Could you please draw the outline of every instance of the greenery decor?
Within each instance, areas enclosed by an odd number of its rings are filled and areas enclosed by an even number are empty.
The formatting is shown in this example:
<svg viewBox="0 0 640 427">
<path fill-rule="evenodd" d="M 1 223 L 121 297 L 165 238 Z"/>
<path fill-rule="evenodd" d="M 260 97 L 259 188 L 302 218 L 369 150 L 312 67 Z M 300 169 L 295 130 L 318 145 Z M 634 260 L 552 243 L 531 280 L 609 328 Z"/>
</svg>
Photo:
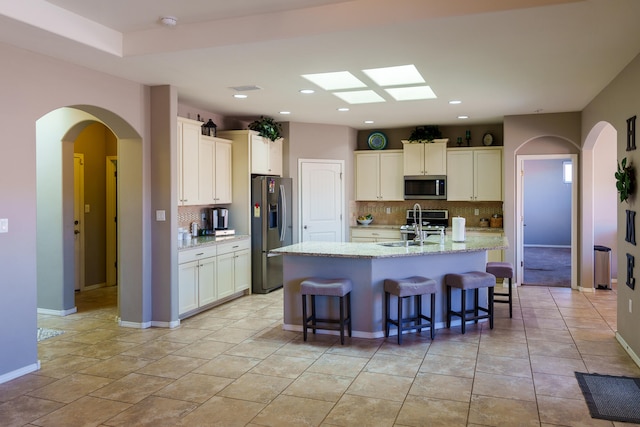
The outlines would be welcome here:
<svg viewBox="0 0 640 427">
<path fill-rule="evenodd" d="M 616 187 L 619 194 L 620 202 L 624 202 L 634 193 L 635 189 L 635 182 L 634 169 L 631 165 L 627 165 L 627 159 L 625 156 L 617 166 L 617 172 L 615 173 L 616 183 Z"/>
<path fill-rule="evenodd" d="M 276 122 L 273 118 L 261 116 L 259 120 L 256 120 L 248 125 L 249 130 L 257 131 L 259 135 L 274 141 L 282 137 L 282 128 L 280 123 Z"/>
<path fill-rule="evenodd" d="M 426 141 L 431 142 L 435 139 L 438 139 L 442 137 L 442 134 L 439 129 L 437 125 L 426 125 L 424 126 L 417 126 L 412 132 L 408 140 L 411 141 Z"/>
</svg>

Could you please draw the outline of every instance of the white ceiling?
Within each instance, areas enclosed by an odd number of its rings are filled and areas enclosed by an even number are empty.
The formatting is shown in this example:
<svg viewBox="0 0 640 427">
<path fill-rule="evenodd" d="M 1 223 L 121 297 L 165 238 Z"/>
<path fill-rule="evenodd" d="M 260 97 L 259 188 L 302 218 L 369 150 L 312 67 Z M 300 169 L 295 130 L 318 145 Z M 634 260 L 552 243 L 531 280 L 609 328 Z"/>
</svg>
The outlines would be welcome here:
<svg viewBox="0 0 640 427">
<path fill-rule="evenodd" d="M 360 129 L 389 128 L 427 124 L 498 123 L 507 115 L 580 111 L 640 52 L 640 0 L 203 0 L 0 0 L 0 41 L 149 85 L 169 84 L 177 87 L 180 102 L 224 115 L 250 119 L 263 114 L 284 121 L 336 124 Z M 361 70 L 414 63 L 439 98 L 432 100 L 398 102 L 374 85 Z M 353 106 L 348 113 L 336 111 L 346 104 L 332 94 L 315 87 L 300 75 L 334 71 L 349 71 L 371 86 L 388 102 Z M 249 92 L 246 100 L 234 100 L 232 86 L 258 85 L 262 90 Z M 173 29 L 159 25 L 160 16 L 176 16 L 179 24 Z M 317 89 L 314 95 L 299 94 L 301 88 Z M 464 122 L 456 118 L 461 113 L 471 117 Z M 453 98 L 463 101 L 461 105 L 448 105 Z M 371 126 L 362 123 L 368 119 L 376 121 Z M 288 117 L 278 113 L 284 110 L 292 112 Z"/>
</svg>

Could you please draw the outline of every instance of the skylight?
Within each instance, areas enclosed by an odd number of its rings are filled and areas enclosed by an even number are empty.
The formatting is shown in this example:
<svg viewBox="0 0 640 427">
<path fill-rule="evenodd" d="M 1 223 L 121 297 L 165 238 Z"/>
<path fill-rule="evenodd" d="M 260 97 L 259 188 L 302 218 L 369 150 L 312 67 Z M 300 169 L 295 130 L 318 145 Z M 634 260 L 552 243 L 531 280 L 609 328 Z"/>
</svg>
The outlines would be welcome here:
<svg viewBox="0 0 640 427">
<path fill-rule="evenodd" d="M 412 65 L 396 66 L 363 70 L 362 71 L 378 85 L 383 87 L 416 84 L 425 83 L 424 79 L 418 71 L 415 66 L 411 64 Z"/>
<path fill-rule="evenodd" d="M 335 92 L 333 94 L 349 104 L 360 104 L 371 103 L 386 102 L 385 99 L 372 90 L 359 90 L 361 91 Z"/>
<path fill-rule="evenodd" d="M 384 90 L 389 93 L 396 101 L 418 100 L 429 99 L 433 99 L 438 98 L 429 86 L 417 86 L 414 87 L 388 88 Z"/>
<path fill-rule="evenodd" d="M 303 77 L 322 88 L 326 90 L 337 90 L 361 88 L 367 87 L 364 83 L 348 71 L 341 71 L 339 72 L 335 72 L 301 75 Z"/>
</svg>

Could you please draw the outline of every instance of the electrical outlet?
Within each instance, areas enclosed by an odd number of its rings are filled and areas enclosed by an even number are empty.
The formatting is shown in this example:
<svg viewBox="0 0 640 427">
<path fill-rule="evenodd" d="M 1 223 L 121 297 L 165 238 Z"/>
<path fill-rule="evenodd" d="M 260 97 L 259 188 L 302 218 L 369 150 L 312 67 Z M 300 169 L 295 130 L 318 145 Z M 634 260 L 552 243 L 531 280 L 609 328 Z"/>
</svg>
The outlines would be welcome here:
<svg viewBox="0 0 640 427">
<path fill-rule="evenodd" d="M 391 213 L 391 209 L 392 208 L 388 207 L 386 209 L 386 214 L 390 214 Z"/>
<path fill-rule="evenodd" d="M 4 218 L 0 219 L 0 233 L 8 233 L 8 220 L 7 218 Z"/>
<path fill-rule="evenodd" d="M 629 313 L 632 313 L 632 301 L 633 300 L 629 299 Z"/>
<path fill-rule="evenodd" d="M 474 212 L 474 215 L 477 216 L 479 215 L 479 209 L 476 208 Z"/>
</svg>

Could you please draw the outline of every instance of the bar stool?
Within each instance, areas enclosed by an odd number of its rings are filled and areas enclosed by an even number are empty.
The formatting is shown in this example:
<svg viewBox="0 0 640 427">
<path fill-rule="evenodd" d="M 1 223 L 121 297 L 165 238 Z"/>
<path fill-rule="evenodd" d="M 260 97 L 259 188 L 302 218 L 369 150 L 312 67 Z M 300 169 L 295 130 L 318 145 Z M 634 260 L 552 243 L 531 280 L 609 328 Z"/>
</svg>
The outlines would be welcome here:
<svg viewBox="0 0 640 427">
<path fill-rule="evenodd" d="M 490 329 L 493 329 L 493 305 L 495 280 L 495 276 L 486 272 L 474 271 L 460 274 L 449 274 L 445 275 L 445 282 L 447 289 L 447 313 L 446 326 L 450 329 L 451 321 L 451 317 L 454 315 L 461 318 L 461 331 L 464 335 L 466 322 L 473 320 L 477 323 L 481 319 L 489 319 Z M 461 290 L 461 308 L 459 312 L 453 311 L 451 307 L 452 288 L 457 288 Z M 478 288 L 488 288 L 488 292 L 487 307 L 479 307 Z M 474 290 L 474 305 L 472 309 L 466 310 L 466 290 Z M 486 314 L 479 314 L 480 310 Z"/>
<path fill-rule="evenodd" d="M 344 346 L 344 327 L 348 326 L 348 336 L 352 336 L 351 314 L 350 301 L 350 293 L 352 289 L 352 282 L 348 279 L 327 279 L 315 278 L 309 278 L 301 282 L 301 287 L 303 318 L 303 331 L 304 341 L 307 341 L 307 329 L 310 327 L 315 335 L 317 329 L 332 330 L 339 330 L 341 343 Z M 316 316 L 315 296 L 339 297 L 340 312 L 340 316 L 339 320 L 318 318 Z M 311 316 L 307 316 L 307 295 L 311 295 Z M 345 317 L 344 301 L 346 295 L 346 315 Z M 317 323 L 330 324 L 328 325 L 318 326 Z M 338 326 L 331 326 L 337 322 Z"/>
<path fill-rule="evenodd" d="M 511 263 L 507 262 L 488 262 L 486 265 L 486 272 L 492 274 L 497 278 L 508 279 L 508 293 L 498 293 L 494 291 L 494 302 L 499 303 L 509 303 L 509 317 L 512 318 L 512 289 L 513 267 Z M 506 299 L 502 298 L 506 297 Z"/>
<path fill-rule="evenodd" d="M 431 339 L 434 339 L 435 333 L 433 321 L 435 318 L 435 300 L 437 288 L 437 284 L 435 280 L 418 276 L 408 277 L 410 278 L 398 279 L 385 279 L 384 284 L 386 313 L 385 324 L 385 336 L 389 337 L 390 324 L 396 325 L 398 329 L 398 344 L 401 344 L 403 331 L 416 330 L 420 333 L 423 328 L 429 327 Z M 404 299 L 414 296 L 415 308 L 415 312 L 413 316 L 403 318 L 402 311 L 402 303 Z M 390 318 L 390 295 L 396 295 L 398 303 L 397 305 L 398 317 L 397 321 Z M 428 317 L 422 314 L 422 295 L 431 295 L 430 308 L 430 316 Z M 430 322 L 423 325 L 422 320 Z"/>
</svg>

